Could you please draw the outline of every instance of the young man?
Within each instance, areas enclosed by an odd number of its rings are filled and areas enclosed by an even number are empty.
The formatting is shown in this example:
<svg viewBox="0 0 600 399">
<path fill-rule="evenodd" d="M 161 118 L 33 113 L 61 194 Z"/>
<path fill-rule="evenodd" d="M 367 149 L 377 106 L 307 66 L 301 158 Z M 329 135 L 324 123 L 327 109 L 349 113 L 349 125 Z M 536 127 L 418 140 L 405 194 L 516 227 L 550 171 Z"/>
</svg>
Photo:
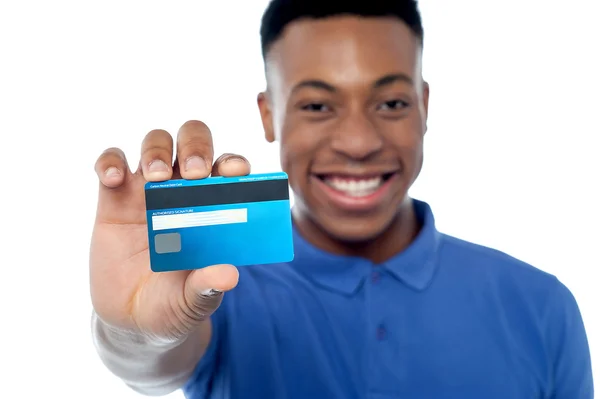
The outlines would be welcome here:
<svg viewBox="0 0 600 399">
<path fill-rule="evenodd" d="M 191 272 L 153 273 L 149 270 L 143 183 L 173 178 L 198 179 L 213 175 L 244 175 L 251 169 L 243 156 L 226 154 L 213 163 L 212 135 L 202 122 L 186 122 L 177 135 L 176 160 L 172 162 L 173 140 L 167 131 L 151 131 L 143 142 L 140 169 L 131 174 L 122 151 L 108 149 L 95 164 L 100 180 L 99 202 L 91 252 L 91 291 L 94 305 L 93 330 L 95 344 L 106 367 L 140 393 L 160 395 L 182 387 L 188 398 L 348 399 L 353 398 L 518 398 L 592 399 L 593 391 L 589 350 L 583 323 L 574 297 L 555 277 L 502 253 L 444 235 L 436 230 L 432 211 L 426 203 L 409 198 L 407 192 L 422 167 L 429 92 L 421 74 L 423 31 L 415 0 L 352 2 L 317 0 L 273 0 L 264 16 L 261 32 L 268 88 L 257 98 L 267 141 L 280 143 L 282 169 L 287 172 L 297 200 L 293 212 L 296 258 L 288 264 L 259 265 L 237 269 L 230 265 L 218 265 Z"/>
</svg>

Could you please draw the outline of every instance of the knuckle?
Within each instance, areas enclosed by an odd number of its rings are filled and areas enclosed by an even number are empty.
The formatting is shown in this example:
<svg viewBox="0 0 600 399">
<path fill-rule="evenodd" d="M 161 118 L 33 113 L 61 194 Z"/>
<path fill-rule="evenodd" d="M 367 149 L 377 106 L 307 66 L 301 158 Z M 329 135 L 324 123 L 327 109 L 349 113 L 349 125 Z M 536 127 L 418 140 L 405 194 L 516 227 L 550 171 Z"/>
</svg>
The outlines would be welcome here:
<svg viewBox="0 0 600 399">
<path fill-rule="evenodd" d="M 203 149 L 210 146 L 211 142 L 204 137 L 199 135 L 188 135 L 187 137 L 183 138 L 180 143 L 183 149 Z"/>
<path fill-rule="evenodd" d="M 189 296 L 191 298 L 183 297 L 184 301 L 180 305 L 179 311 L 187 318 L 196 322 L 204 320 L 211 315 L 220 304 L 222 300 L 222 293 L 218 294 L 213 297 L 209 297 L 196 293 Z"/>
<path fill-rule="evenodd" d="M 98 158 L 96 162 L 96 168 L 102 167 L 106 167 L 112 164 L 117 164 L 119 165 L 125 163 L 125 156 L 122 150 L 115 148 L 109 148 L 102 152 L 102 154 Z"/>
<path fill-rule="evenodd" d="M 212 135 L 207 125 L 199 121 L 187 121 L 182 127 L 179 132 L 177 139 L 178 144 L 180 147 L 191 146 L 212 146 Z"/>
<path fill-rule="evenodd" d="M 152 131 L 147 135 L 142 144 L 142 157 L 146 163 L 149 160 L 158 158 L 168 163 L 170 163 L 173 153 L 173 143 L 172 136 L 165 130 L 158 129 Z"/>
<path fill-rule="evenodd" d="M 171 155 L 168 149 L 162 146 L 157 145 L 154 145 L 143 148 L 142 157 L 145 158 L 154 158 L 158 157 L 163 158 L 169 158 Z"/>
</svg>

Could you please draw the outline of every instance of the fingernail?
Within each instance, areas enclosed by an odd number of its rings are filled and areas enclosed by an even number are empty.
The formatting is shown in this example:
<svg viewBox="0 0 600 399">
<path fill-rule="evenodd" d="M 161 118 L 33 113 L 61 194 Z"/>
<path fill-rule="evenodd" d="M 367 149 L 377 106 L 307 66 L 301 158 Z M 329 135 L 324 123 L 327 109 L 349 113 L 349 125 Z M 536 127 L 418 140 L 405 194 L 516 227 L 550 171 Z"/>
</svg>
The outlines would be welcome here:
<svg viewBox="0 0 600 399">
<path fill-rule="evenodd" d="M 206 163 L 203 158 L 202 158 L 198 156 L 191 156 L 186 160 L 185 165 L 185 171 L 188 172 L 197 172 L 202 174 L 206 173 L 207 169 L 207 167 Z"/>
<path fill-rule="evenodd" d="M 170 170 L 169 169 L 166 163 L 161 160 L 153 160 L 148 166 L 148 172 L 153 173 L 160 173 L 167 172 Z"/>
<path fill-rule="evenodd" d="M 207 297 L 215 296 L 221 293 L 222 293 L 222 291 L 214 289 L 207 289 L 199 293 L 203 296 L 209 296 Z"/>
<path fill-rule="evenodd" d="M 115 167 L 109 167 L 105 172 L 105 176 L 110 178 L 118 176 L 120 176 L 121 173 L 119 169 Z"/>
<path fill-rule="evenodd" d="M 239 157 L 229 157 L 228 159 L 227 157 L 223 163 L 236 162 L 245 163 L 247 162 L 243 159 Z"/>
</svg>

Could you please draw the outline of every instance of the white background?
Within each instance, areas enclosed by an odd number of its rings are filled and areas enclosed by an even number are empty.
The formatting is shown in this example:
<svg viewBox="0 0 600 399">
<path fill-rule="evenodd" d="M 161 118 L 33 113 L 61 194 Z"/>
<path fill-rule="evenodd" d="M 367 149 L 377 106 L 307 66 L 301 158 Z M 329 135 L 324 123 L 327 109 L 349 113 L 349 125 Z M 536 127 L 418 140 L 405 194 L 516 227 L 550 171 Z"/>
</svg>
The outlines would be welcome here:
<svg viewBox="0 0 600 399">
<path fill-rule="evenodd" d="M 95 209 L 97 183 L 93 168 L 97 155 L 108 146 L 121 146 L 135 166 L 144 134 L 155 127 L 174 131 L 188 119 L 203 119 L 214 131 L 217 152 L 239 152 L 249 157 L 256 172 L 279 170 L 277 146 L 264 143 L 255 97 L 264 86 L 258 34 L 260 19 L 267 0 L 194 1 L 0 1 L 0 138 L 1 168 L 0 313 L 1 317 L 0 392 L 1 398 L 138 398 L 103 368 L 92 347 L 89 330 L 88 246 Z M 553 1 L 549 0 L 422 0 L 421 4 L 426 32 L 425 75 L 432 87 L 425 169 L 411 194 L 432 204 L 441 231 L 501 249 L 558 276 L 576 295 L 585 319 L 596 369 L 600 369 L 600 315 L 593 305 L 599 301 L 596 277 L 600 265 L 599 164 L 598 77 L 598 2 L 590 0 Z"/>
</svg>

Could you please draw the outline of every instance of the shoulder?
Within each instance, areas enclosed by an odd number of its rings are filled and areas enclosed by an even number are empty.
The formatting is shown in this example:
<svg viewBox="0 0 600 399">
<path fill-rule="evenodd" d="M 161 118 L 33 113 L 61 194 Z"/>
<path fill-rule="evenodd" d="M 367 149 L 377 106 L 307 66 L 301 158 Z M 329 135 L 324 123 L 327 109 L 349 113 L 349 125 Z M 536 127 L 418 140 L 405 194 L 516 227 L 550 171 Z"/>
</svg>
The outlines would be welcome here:
<svg viewBox="0 0 600 399">
<path fill-rule="evenodd" d="M 498 323 L 497 331 L 504 331 L 523 357 L 528 353 L 533 361 L 545 365 L 543 369 L 550 373 L 555 382 L 556 397 L 591 397 L 593 390 L 590 355 L 584 322 L 576 299 L 568 287 L 555 276 L 504 252 L 442 234 L 440 252 L 440 273 L 445 274 L 447 282 L 466 289 L 476 294 L 469 297 L 475 307 L 482 306 Z"/>
<path fill-rule="evenodd" d="M 440 250 L 440 261 L 447 267 L 451 267 L 457 272 L 464 272 L 485 277 L 493 278 L 499 281 L 527 284 L 535 284 L 535 286 L 542 286 L 548 289 L 557 289 L 559 285 L 562 285 L 554 275 L 545 271 L 540 268 L 499 250 L 464 240 L 448 235 L 442 234 Z"/>
<path fill-rule="evenodd" d="M 502 251 L 442 234 L 440 252 L 440 273 L 445 274 L 447 280 L 464 287 L 466 283 L 469 289 L 477 293 L 476 297 L 479 301 L 487 303 L 507 318 L 515 318 L 514 323 L 533 323 L 546 332 L 568 324 L 569 320 L 580 320 L 581 317 L 576 299 L 568 287 L 554 275 Z"/>
<path fill-rule="evenodd" d="M 442 235 L 439 252 L 440 272 L 449 280 L 467 284 L 481 294 L 481 298 L 487 298 L 504 307 L 509 307 L 520 313 L 526 313 L 537 318 L 540 322 L 548 317 L 549 313 L 557 312 L 562 308 L 573 308 L 577 305 L 571 292 L 556 276 L 537 267 L 502 251 L 446 235 Z"/>
</svg>

